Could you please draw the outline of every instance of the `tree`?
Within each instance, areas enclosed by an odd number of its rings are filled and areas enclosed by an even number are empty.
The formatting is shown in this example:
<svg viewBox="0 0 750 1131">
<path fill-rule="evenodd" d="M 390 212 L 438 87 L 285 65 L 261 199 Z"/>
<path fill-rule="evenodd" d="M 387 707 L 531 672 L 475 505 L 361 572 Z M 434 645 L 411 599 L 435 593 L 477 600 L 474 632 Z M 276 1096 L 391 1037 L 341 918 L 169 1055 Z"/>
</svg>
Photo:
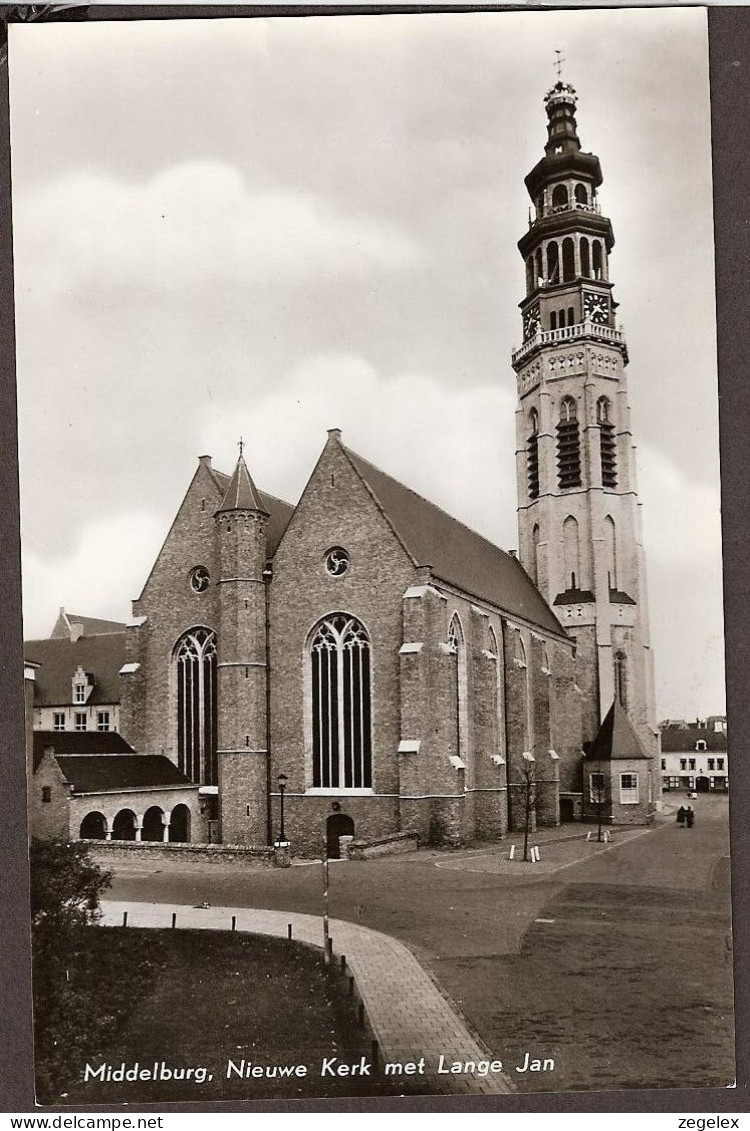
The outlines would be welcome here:
<svg viewBox="0 0 750 1131">
<path fill-rule="evenodd" d="M 35 839 L 30 844 L 34 1029 L 38 1095 L 51 1097 L 70 1076 L 71 1064 L 85 1035 L 90 1034 L 97 1019 L 87 988 L 83 993 L 80 984 L 70 980 L 73 972 L 82 973 L 81 941 L 88 933 L 85 929 L 95 918 L 100 894 L 111 884 L 111 874 L 92 862 L 87 845 Z"/>
<path fill-rule="evenodd" d="M 32 929 L 36 932 L 51 933 L 59 937 L 59 933 L 68 931 L 72 928 L 86 925 L 97 908 L 100 894 L 110 886 L 112 873 L 104 870 L 91 860 L 88 846 L 80 843 L 68 843 L 63 841 L 32 839 L 30 847 Z"/>
<path fill-rule="evenodd" d="M 526 752 L 522 753 L 522 761 L 520 770 L 522 791 L 524 803 L 524 838 L 523 861 L 528 861 L 529 839 L 537 792 L 536 769 L 536 763 L 534 757 L 531 753 Z"/>
</svg>

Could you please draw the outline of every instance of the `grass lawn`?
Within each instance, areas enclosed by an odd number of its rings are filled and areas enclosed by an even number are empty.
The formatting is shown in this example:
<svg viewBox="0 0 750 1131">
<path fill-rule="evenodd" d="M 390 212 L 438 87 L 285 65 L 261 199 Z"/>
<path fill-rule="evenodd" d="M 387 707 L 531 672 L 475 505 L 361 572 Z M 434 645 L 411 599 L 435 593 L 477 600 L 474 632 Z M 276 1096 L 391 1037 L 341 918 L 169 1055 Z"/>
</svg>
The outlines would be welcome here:
<svg viewBox="0 0 750 1131">
<path fill-rule="evenodd" d="M 342 978 L 326 970 L 318 951 L 282 939 L 208 931 L 167 931 L 89 927 L 80 932 L 78 954 L 70 970 L 69 991 L 96 1011 L 96 1037 L 87 1041 L 88 1024 L 83 1019 L 65 1067 L 67 1075 L 39 1101 L 90 1104 L 126 1101 L 134 1104 L 205 1100 L 396 1094 L 396 1087 L 374 1077 L 320 1077 L 323 1058 L 334 1056 L 346 1064 L 370 1059 L 370 1041 L 360 1027 Z M 122 1082 L 82 1078 L 87 1063 L 95 1070 L 104 1063 L 116 1071 L 123 1062 L 128 1070 L 137 1063 L 142 1071 L 163 1062 L 169 1071 L 200 1068 L 213 1078 Z M 309 1074 L 287 1078 L 227 1078 L 228 1061 L 264 1066 L 305 1065 Z M 38 1059 L 38 1079 L 45 1078 L 44 1064 Z M 37 1031 L 37 1057 L 41 1042 Z"/>
<path fill-rule="evenodd" d="M 466 1011 L 492 1049 L 511 1068 L 523 1063 L 524 1054 L 555 1059 L 554 1072 L 509 1073 L 520 1091 L 556 1091 L 577 1089 L 725 1087 L 734 1080 L 732 976 L 729 911 L 725 894 L 577 884 L 567 887 L 538 914 L 552 923 L 536 923 L 526 932 L 520 954 L 437 963 L 436 972 L 456 999 L 463 998 L 468 978 L 487 986 L 483 1004 Z"/>
</svg>

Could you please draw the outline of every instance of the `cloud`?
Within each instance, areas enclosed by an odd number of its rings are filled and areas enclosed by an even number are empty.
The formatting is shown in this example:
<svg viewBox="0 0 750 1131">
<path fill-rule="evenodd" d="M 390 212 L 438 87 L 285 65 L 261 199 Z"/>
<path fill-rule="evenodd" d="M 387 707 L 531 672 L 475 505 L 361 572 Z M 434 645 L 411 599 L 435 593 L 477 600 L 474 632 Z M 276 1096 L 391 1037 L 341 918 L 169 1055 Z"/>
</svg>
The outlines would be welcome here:
<svg viewBox="0 0 750 1131">
<path fill-rule="evenodd" d="M 679 563 L 691 562 L 701 573 L 712 564 L 719 575 L 718 593 L 721 594 L 721 508 L 718 488 L 705 483 L 692 481 L 685 472 L 663 452 L 646 443 L 638 446 L 639 494 L 644 504 L 644 532 L 649 558 L 661 565 L 673 567 Z"/>
<path fill-rule="evenodd" d="M 106 291 L 175 294 L 215 288 L 221 281 L 240 285 L 307 283 L 323 277 L 360 276 L 381 268 L 401 270 L 421 261 L 424 252 L 398 225 L 373 215 L 344 215 L 308 191 L 279 188 L 265 192 L 251 192 L 233 166 L 215 161 L 188 161 L 163 170 L 145 184 L 134 184 L 91 172 L 72 173 L 20 198 L 16 206 L 15 227 L 18 290 L 25 296 L 37 292 L 72 296 L 78 291 L 91 292 L 100 302 Z"/>
<path fill-rule="evenodd" d="M 327 428 L 341 427 L 343 443 L 463 521 L 502 544 L 515 546 L 515 484 L 506 474 L 514 444 L 514 392 L 506 385 L 448 388 L 426 375 L 408 372 L 385 376 L 361 356 L 328 352 L 307 358 L 292 368 L 279 385 L 246 404 L 228 403 L 199 430 L 204 449 L 217 455 L 217 464 L 230 466 L 237 454 L 226 442 L 244 428 L 248 463 L 258 483 L 283 496 L 297 500 L 325 441 Z"/>
<path fill-rule="evenodd" d="M 82 530 L 80 539 L 69 552 L 54 556 L 42 555 L 25 543 L 23 553 L 24 636 L 28 639 L 48 636 L 61 605 L 80 614 L 127 620 L 131 612 L 130 600 L 139 594 L 151 565 L 167 532 L 157 515 L 144 512 L 129 512 L 110 518 L 95 517 Z"/>
</svg>

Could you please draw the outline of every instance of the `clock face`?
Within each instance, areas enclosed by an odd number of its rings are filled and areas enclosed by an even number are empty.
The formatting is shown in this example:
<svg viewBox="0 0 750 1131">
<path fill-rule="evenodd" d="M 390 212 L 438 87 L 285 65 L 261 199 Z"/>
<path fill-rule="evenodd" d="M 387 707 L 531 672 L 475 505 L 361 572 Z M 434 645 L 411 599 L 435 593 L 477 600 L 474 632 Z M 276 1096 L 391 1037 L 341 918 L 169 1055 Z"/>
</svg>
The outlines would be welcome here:
<svg viewBox="0 0 750 1131">
<path fill-rule="evenodd" d="M 587 292 L 584 296 L 584 313 L 586 318 L 595 323 L 601 324 L 609 322 L 609 302 L 607 297 Z"/>
<path fill-rule="evenodd" d="M 539 327 L 539 307 L 537 303 L 526 311 L 523 317 L 524 342 L 535 335 Z"/>
</svg>

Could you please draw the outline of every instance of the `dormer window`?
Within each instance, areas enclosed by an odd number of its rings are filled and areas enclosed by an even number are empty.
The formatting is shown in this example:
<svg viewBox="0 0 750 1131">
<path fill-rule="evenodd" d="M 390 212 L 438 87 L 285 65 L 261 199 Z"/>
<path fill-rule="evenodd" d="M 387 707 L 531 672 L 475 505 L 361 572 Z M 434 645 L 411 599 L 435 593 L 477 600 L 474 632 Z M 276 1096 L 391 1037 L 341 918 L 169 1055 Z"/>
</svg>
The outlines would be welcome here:
<svg viewBox="0 0 750 1131">
<path fill-rule="evenodd" d="M 698 740 L 696 743 L 696 752 L 703 752 L 707 750 L 707 745 L 705 740 Z"/>
<path fill-rule="evenodd" d="M 86 703 L 93 688 L 93 685 L 88 674 L 79 666 L 75 672 L 72 679 L 72 699 L 74 704 L 80 705 Z"/>
</svg>

